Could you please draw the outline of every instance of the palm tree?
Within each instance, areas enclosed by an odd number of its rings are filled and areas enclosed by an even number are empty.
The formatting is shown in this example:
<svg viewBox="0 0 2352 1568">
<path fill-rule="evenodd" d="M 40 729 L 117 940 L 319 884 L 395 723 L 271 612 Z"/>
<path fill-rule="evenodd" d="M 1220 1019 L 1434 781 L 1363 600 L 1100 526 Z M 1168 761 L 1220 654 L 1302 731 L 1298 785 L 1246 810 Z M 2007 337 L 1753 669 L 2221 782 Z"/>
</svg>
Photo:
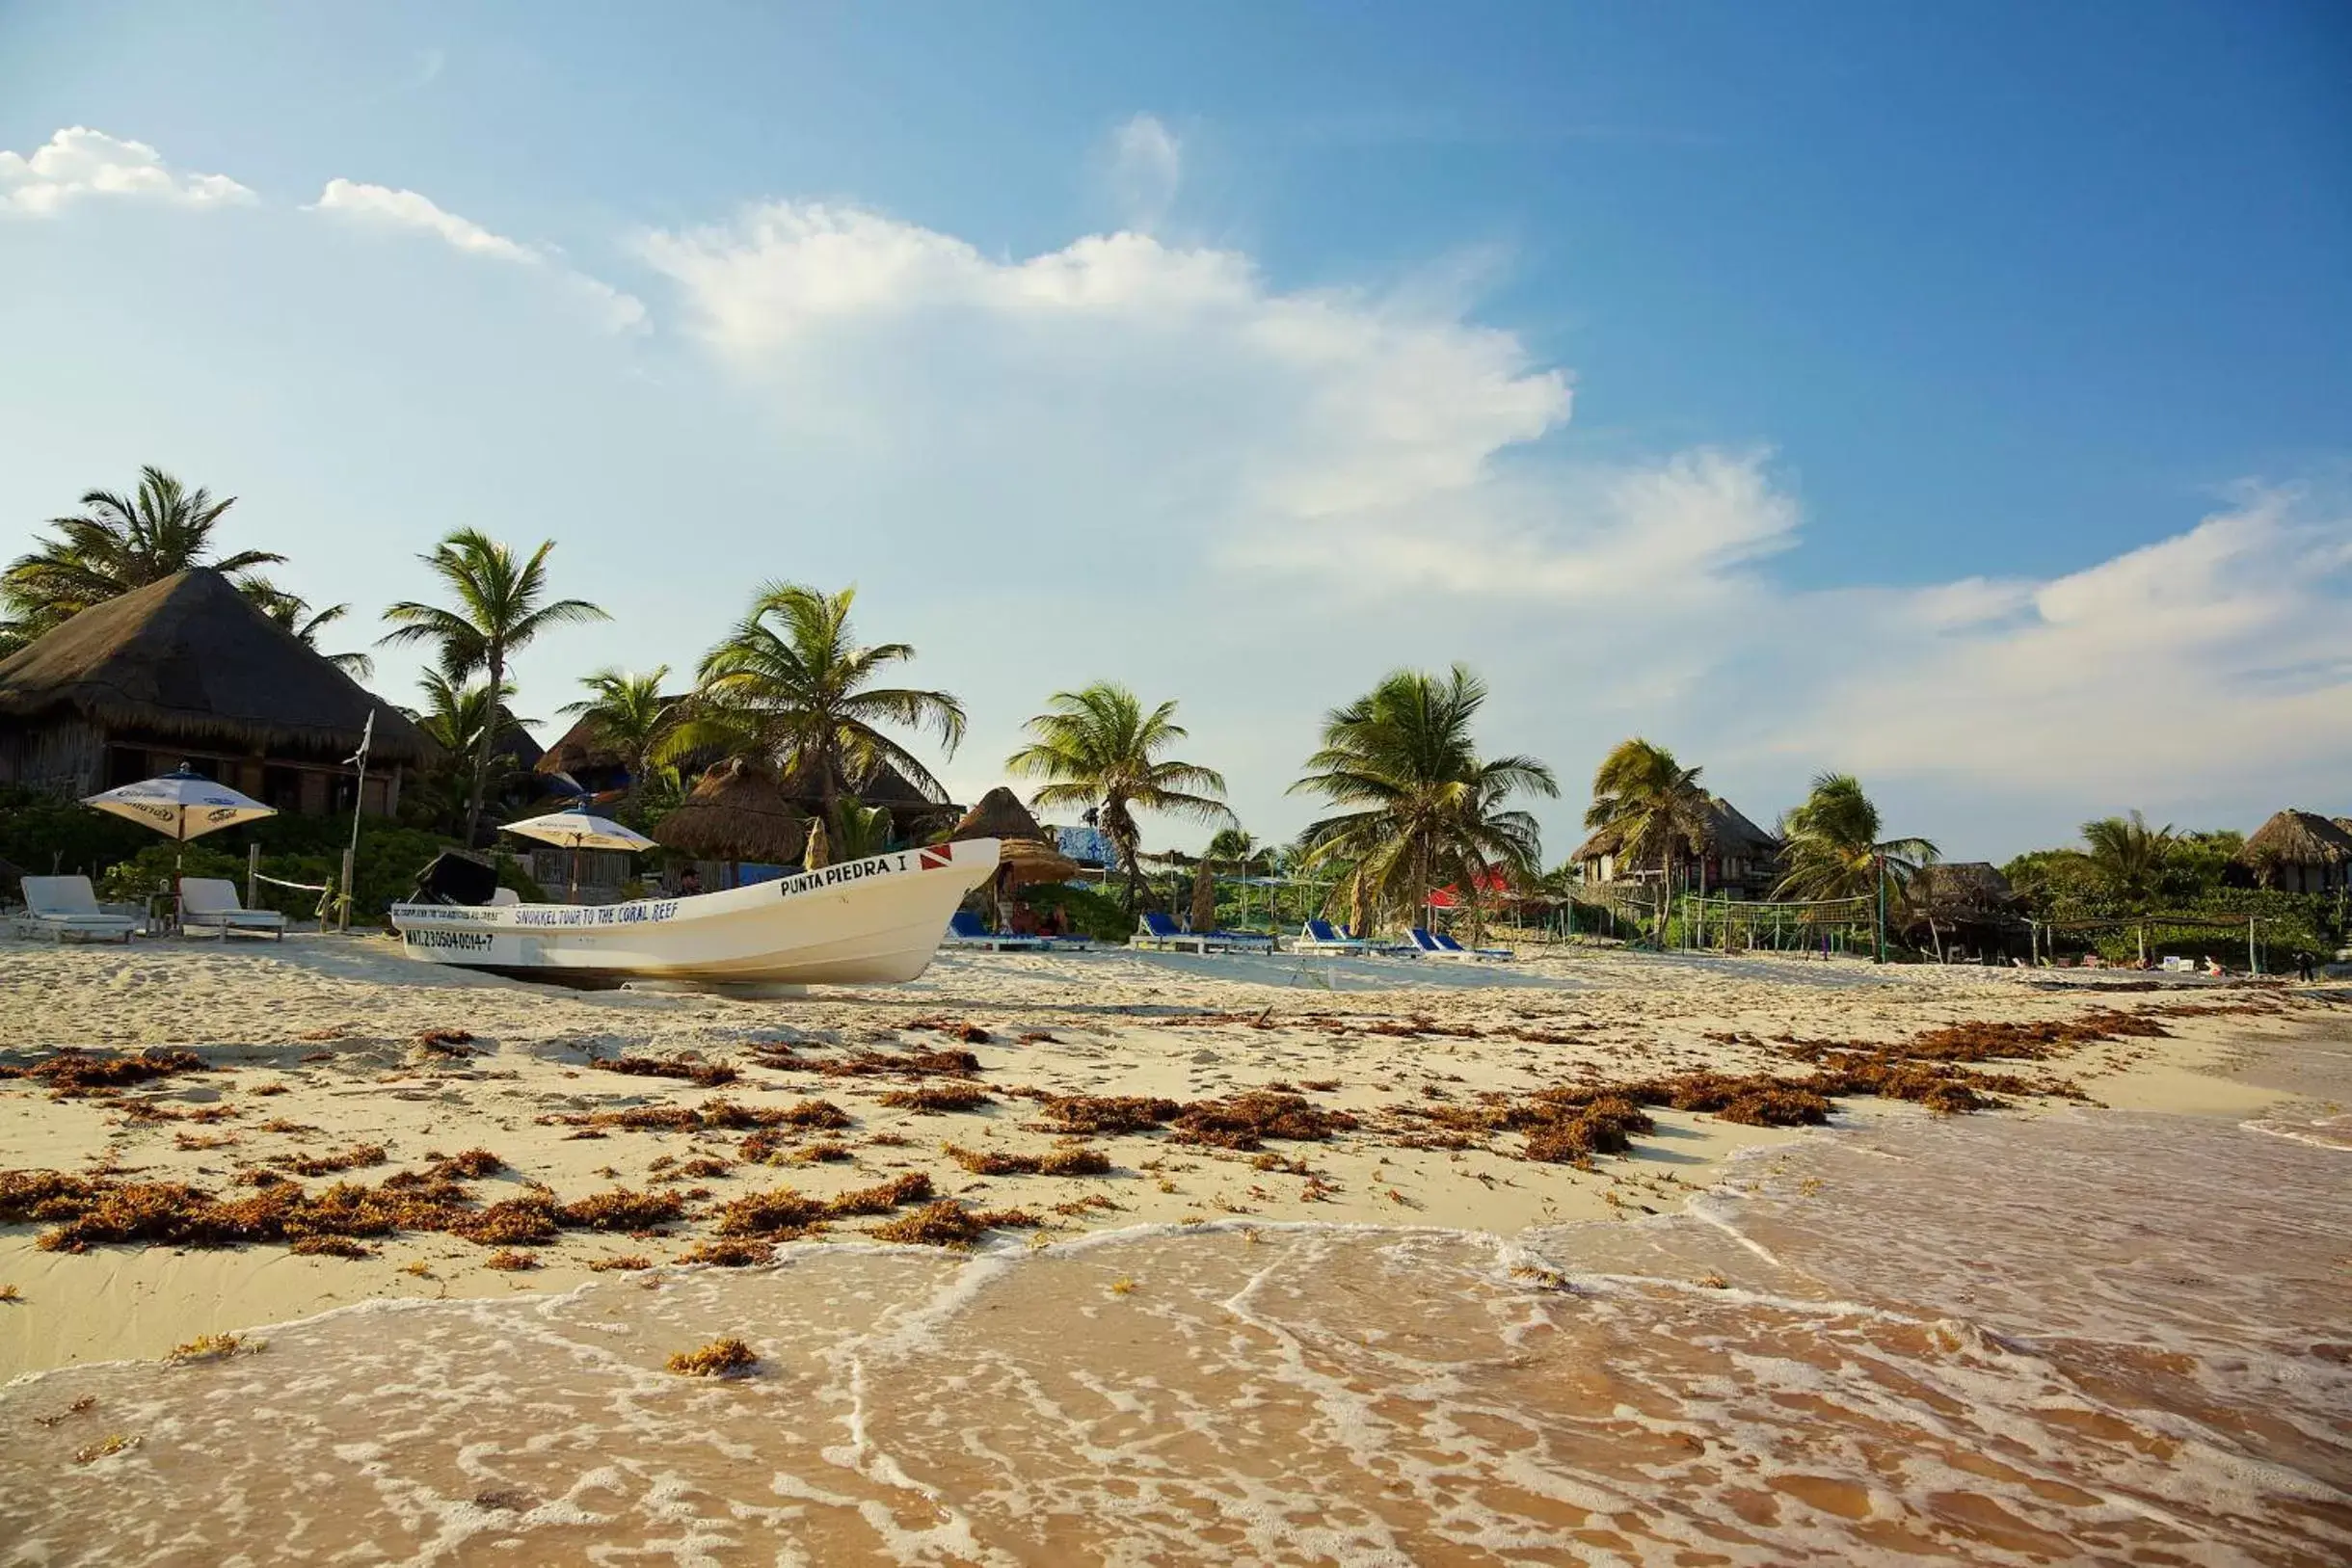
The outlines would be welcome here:
<svg viewBox="0 0 2352 1568">
<path fill-rule="evenodd" d="M 468 810 L 472 780 L 482 775 L 471 759 L 481 753 L 484 736 L 493 738 L 521 723 L 504 704 L 515 689 L 505 685 L 494 704 L 489 684 L 454 682 L 437 671 L 427 671 L 419 680 L 425 705 L 408 711 L 420 730 L 439 746 L 446 760 L 426 777 L 420 804 L 438 827 L 448 828 Z M 503 760 L 504 754 L 494 754 L 494 760 Z"/>
<path fill-rule="evenodd" d="M 1921 837 L 1880 839 L 1882 815 L 1854 776 L 1827 772 L 1814 778 L 1808 799 L 1783 815 L 1780 826 L 1787 870 L 1775 891 L 1775 897 L 1820 900 L 1871 896 L 1884 876 L 1899 889 L 1908 886 L 1915 871 L 1940 858 L 1937 845 Z"/>
<path fill-rule="evenodd" d="M 314 611 L 301 596 L 278 587 L 265 576 L 250 573 L 236 582 L 241 593 L 276 624 L 314 651 L 318 651 L 318 634 L 324 627 L 343 619 L 350 611 L 348 603 L 337 603 Z M 372 658 L 361 651 L 321 654 L 356 680 L 369 679 L 375 670 Z"/>
<path fill-rule="evenodd" d="M 177 479 L 151 465 L 143 468 L 140 486 L 132 495 L 94 490 L 81 496 L 84 514 L 49 521 L 58 534 L 13 563 L 0 577 L 0 594 L 10 613 L 8 633 L 26 641 L 46 632 L 86 608 L 201 565 L 232 574 L 284 560 L 272 552 L 252 550 L 214 560 L 210 537 L 221 517 L 234 504 L 234 496 L 215 501 L 206 489 L 186 490 Z"/>
<path fill-rule="evenodd" d="M 1527 756 L 1482 759 L 1470 730 L 1488 694 L 1487 686 L 1464 666 L 1457 663 L 1445 678 L 1403 669 L 1387 676 L 1371 693 L 1326 714 L 1322 744 L 1290 792 L 1314 792 L 1348 810 L 1313 823 L 1301 835 L 1307 867 L 1344 865 L 1356 920 L 1415 912 L 1435 887 L 1450 883 L 1475 900 L 1489 873 L 1499 867 L 1519 880 L 1535 875 L 1540 860 L 1540 833 L 1532 814 L 1507 806 L 1517 792 L 1556 798 L 1559 787 L 1550 767 Z"/>
<path fill-rule="evenodd" d="M 1699 782 L 1700 767 L 1682 768 L 1670 750 L 1636 736 L 1619 743 L 1604 759 L 1594 775 L 1591 803 L 1585 819 L 1586 828 L 1614 830 L 1618 859 L 1635 865 L 1653 861 L 1660 870 L 1661 886 L 1656 935 L 1663 941 L 1675 866 L 1685 852 L 1696 853 L 1705 840 L 1710 800 Z"/>
<path fill-rule="evenodd" d="M 2086 862 L 2098 880 L 2125 902 L 2143 908 L 2153 901 L 2161 890 L 2161 880 L 2176 837 L 2172 826 L 2151 830 L 2140 811 L 2131 811 L 2127 818 L 2112 816 L 2081 825 L 2081 833 L 2087 846 Z"/>
<path fill-rule="evenodd" d="M 1132 914 L 1141 891 L 1139 810 L 1221 824 L 1236 820 L 1221 800 L 1226 785 L 1220 774 L 1197 764 L 1163 758 L 1161 754 L 1189 735 L 1174 720 L 1176 703 L 1164 701 L 1147 713 L 1134 691 L 1113 682 L 1096 682 L 1080 690 L 1056 693 L 1050 700 L 1054 710 L 1034 716 L 1025 726 L 1036 740 L 1007 758 L 1006 767 L 1015 776 L 1048 780 L 1030 798 L 1035 807 L 1081 807 L 1096 811 L 1100 828 L 1111 841 L 1127 875 L 1127 903 Z"/>
<path fill-rule="evenodd" d="M 509 660 L 545 629 L 557 625 L 610 619 L 600 607 L 580 599 L 547 600 L 546 562 L 554 541 L 544 541 L 528 558 L 520 560 L 509 547 L 473 529 L 455 530 L 421 560 L 440 577 L 456 602 L 456 610 L 409 600 L 388 606 L 384 617 L 397 627 L 380 641 L 387 644 L 436 643 L 441 675 L 452 681 L 482 672 L 491 690 L 506 691 Z M 465 826 L 466 841 L 470 847 L 477 834 L 496 725 L 485 725 L 477 742 Z"/>
<path fill-rule="evenodd" d="M 885 725 L 931 730 L 951 757 L 965 732 L 966 715 L 959 701 L 945 691 L 873 685 L 878 675 L 917 656 L 908 643 L 861 646 L 850 623 L 855 587 L 829 595 L 802 584 L 769 583 L 760 589 L 746 617 L 701 663 L 690 715 L 674 731 L 663 756 L 714 746 L 732 755 L 763 757 L 816 792 L 828 816 L 836 803 L 888 763 L 932 799 L 945 799 L 945 787 L 920 759 L 883 730 Z"/>
<path fill-rule="evenodd" d="M 591 697 L 566 705 L 559 711 L 584 716 L 601 741 L 621 755 L 628 779 L 626 806 L 634 810 L 655 765 L 654 759 L 678 721 L 677 705 L 659 694 L 670 669 L 664 664 L 639 676 L 609 668 L 598 670 L 582 680 Z"/>
<path fill-rule="evenodd" d="M 1275 853 L 1271 846 L 1260 845 L 1247 831 L 1237 826 L 1220 829 L 1213 835 L 1204 851 L 1204 860 L 1220 870 L 1251 875 L 1267 874 L 1273 869 Z"/>
</svg>

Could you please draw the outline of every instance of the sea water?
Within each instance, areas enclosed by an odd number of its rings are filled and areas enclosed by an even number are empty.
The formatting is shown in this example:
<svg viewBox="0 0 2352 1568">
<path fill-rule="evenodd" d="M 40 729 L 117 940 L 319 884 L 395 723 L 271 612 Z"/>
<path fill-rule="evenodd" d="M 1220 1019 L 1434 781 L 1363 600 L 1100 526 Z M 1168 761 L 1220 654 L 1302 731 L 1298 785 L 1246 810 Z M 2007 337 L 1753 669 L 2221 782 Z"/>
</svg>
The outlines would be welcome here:
<svg viewBox="0 0 2352 1568">
<path fill-rule="evenodd" d="M 773 1269 L 609 1277 L 559 1297 L 372 1304 L 270 1331 L 265 1351 L 211 1365 L 80 1367 L 18 1383 L 0 1395 L 0 1561 L 47 1564 L 397 1563 L 2075 1563 L 2342 1565 L 2352 1552 L 2352 1119 L 2309 1103 L 2244 1123 L 2079 1110 L 2037 1118 L 1861 1119 L 1749 1161 L 1685 1213 L 1523 1234 L 1225 1225 L 1144 1231 L 975 1256 L 813 1245 Z M 731 1334 L 759 1349 L 758 1372 L 730 1382 L 674 1376 L 667 1356 Z M 113 1457 L 73 1460 L 108 1433 L 139 1440 Z"/>
</svg>

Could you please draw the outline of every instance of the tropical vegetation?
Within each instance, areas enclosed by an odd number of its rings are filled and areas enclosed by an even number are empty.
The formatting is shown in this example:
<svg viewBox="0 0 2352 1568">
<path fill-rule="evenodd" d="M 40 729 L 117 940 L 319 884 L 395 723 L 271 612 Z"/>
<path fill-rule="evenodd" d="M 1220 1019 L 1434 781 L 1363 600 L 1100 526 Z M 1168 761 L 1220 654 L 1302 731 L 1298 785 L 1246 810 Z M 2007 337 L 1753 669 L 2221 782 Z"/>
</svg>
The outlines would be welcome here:
<svg viewBox="0 0 2352 1568">
<path fill-rule="evenodd" d="M 623 806 L 632 811 L 640 805 L 648 784 L 654 782 L 658 757 L 682 717 L 678 704 L 660 694 L 670 670 L 664 664 L 645 673 L 633 674 L 607 667 L 593 673 L 581 680 L 590 695 L 560 709 L 586 720 L 598 740 L 621 757 L 628 779 Z"/>
<path fill-rule="evenodd" d="M 1778 899 L 1826 900 L 1870 896 L 1883 888 L 1898 897 L 1918 870 L 1940 858 L 1936 844 L 1920 837 L 1882 838 L 1883 817 L 1858 779 L 1849 774 L 1825 773 L 1814 778 L 1807 799 L 1782 815 L 1779 829 L 1784 873 L 1774 893 Z"/>
<path fill-rule="evenodd" d="M 1523 883 L 1540 871 L 1540 834 L 1534 816 L 1510 803 L 1517 795 L 1557 797 L 1559 785 L 1547 765 L 1528 756 L 1482 757 L 1472 728 L 1489 688 L 1458 663 L 1443 676 L 1400 669 L 1384 678 L 1370 693 L 1326 714 L 1322 740 L 1291 792 L 1318 794 L 1338 810 L 1311 824 L 1300 837 L 1305 870 L 1331 870 L 1357 930 L 1384 918 L 1408 917 L 1442 885 L 1456 888 L 1476 906 L 1495 870 Z"/>
<path fill-rule="evenodd" d="M 666 759 L 700 751 L 766 759 L 831 813 L 836 804 L 867 784 L 887 764 L 932 800 L 945 800 L 946 789 L 921 758 L 890 731 L 894 729 L 928 731 L 950 757 L 965 733 L 966 716 L 960 701 L 944 691 L 879 683 L 917 655 L 908 643 L 861 644 L 851 622 L 855 587 L 829 594 L 802 584 L 774 581 L 758 590 L 747 616 L 701 661 L 696 690 L 661 752 Z"/>
<path fill-rule="evenodd" d="M 441 675 L 452 682 L 480 673 L 489 690 L 506 692 L 509 662 L 542 632 L 557 626 L 609 619 L 600 607 L 579 598 L 549 598 L 546 564 L 554 541 L 545 541 L 526 558 L 473 528 L 452 532 L 421 559 L 441 580 L 455 607 L 410 600 L 393 603 L 383 614 L 396 628 L 380 641 L 386 644 L 431 644 Z M 477 842 L 497 724 L 484 724 L 475 739 L 463 838 L 468 844 Z"/>
<path fill-rule="evenodd" d="M 1673 888 L 1675 871 L 1687 856 L 1697 854 L 1704 842 L 1710 802 L 1700 783 L 1702 768 L 1682 766 L 1670 751 L 1642 737 L 1632 737 L 1614 747 L 1595 771 L 1585 825 L 1589 830 L 1608 830 L 1616 840 L 1615 859 L 1629 866 L 1656 865 L 1662 890 Z M 1662 940 L 1670 900 L 1662 894 L 1656 907 L 1657 936 Z"/>
<path fill-rule="evenodd" d="M 281 555 L 257 549 L 216 556 L 211 535 L 236 497 L 215 499 L 206 488 L 190 489 L 161 469 L 148 465 L 130 494 L 95 489 L 81 496 L 82 513 L 49 521 L 54 534 L 0 572 L 0 605 L 7 613 L 0 625 L 0 654 L 49 631 L 84 609 L 202 565 L 231 575 L 284 561 Z"/>
<path fill-rule="evenodd" d="M 1216 770 L 1163 755 L 1189 736 L 1175 719 L 1176 702 L 1163 702 L 1149 710 L 1129 687 L 1106 681 L 1053 695 L 1050 711 L 1031 717 L 1025 726 L 1034 740 L 1005 759 L 1013 776 L 1046 781 L 1030 796 L 1033 806 L 1085 810 L 1111 842 L 1126 877 L 1126 902 L 1132 915 L 1142 893 L 1139 811 L 1216 824 L 1235 820 L 1224 801 L 1225 781 Z"/>
</svg>

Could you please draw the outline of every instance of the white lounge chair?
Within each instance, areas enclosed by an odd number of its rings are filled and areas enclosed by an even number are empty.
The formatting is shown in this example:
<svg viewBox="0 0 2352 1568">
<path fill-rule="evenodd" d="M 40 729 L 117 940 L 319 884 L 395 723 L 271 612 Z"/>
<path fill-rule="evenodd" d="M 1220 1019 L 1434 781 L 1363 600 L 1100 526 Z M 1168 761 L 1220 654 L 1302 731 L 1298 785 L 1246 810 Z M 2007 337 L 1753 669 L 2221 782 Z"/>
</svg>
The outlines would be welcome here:
<svg viewBox="0 0 2352 1568">
<path fill-rule="evenodd" d="M 17 918 L 20 928 L 51 934 L 61 943 L 68 936 L 112 938 L 127 943 L 140 923 L 135 918 L 104 910 L 98 903 L 89 878 L 82 876 L 25 876 L 22 881 L 26 908 Z"/>
<path fill-rule="evenodd" d="M 224 940 L 230 935 L 270 935 L 282 942 L 287 925 L 287 917 L 277 911 L 245 909 L 233 882 L 226 879 L 182 877 L 179 883 L 182 928 L 189 931 L 205 930 L 217 932 Z"/>
<path fill-rule="evenodd" d="M 1514 957 L 1512 950 L 1505 948 L 1489 948 L 1468 949 L 1444 932 L 1433 933 L 1425 928 L 1413 927 L 1407 935 L 1414 949 L 1425 956 L 1469 962 L 1507 961 Z"/>
<path fill-rule="evenodd" d="M 1376 944 L 1368 941 L 1341 936 L 1329 921 L 1322 919 L 1308 919 L 1303 923 L 1300 934 L 1294 942 L 1294 950 L 1304 953 L 1332 954 L 1363 954 L 1372 950 Z"/>
<path fill-rule="evenodd" d="M 1270 936 L 1223 931 L 1201 933 L 1185 932 L 1165 914 L 1145 911 L 1140 917 L 1137 931 L 1130 943 L 1134 947 L 1183 950 L 1188 948 L 1205 954 L 1223 951 L 1272 952 L 1275 941 Z"/>
</svg>

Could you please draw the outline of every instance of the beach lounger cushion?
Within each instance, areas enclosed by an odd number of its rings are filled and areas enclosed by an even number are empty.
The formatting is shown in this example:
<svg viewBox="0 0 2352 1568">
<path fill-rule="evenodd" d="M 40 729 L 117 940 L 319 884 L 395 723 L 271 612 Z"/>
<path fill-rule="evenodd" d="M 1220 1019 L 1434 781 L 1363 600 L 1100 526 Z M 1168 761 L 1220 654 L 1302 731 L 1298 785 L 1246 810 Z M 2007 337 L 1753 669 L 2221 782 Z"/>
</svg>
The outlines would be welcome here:
<svg viewBox="0 0 2352 1568">
<path fill-rule="evenodd" d="M 233 883 L 226 879 L 183 878 L 179 881 L 182 927 L 218 930 L 225 936 L 232 932 L 270 933 L 282 940 L 288 921 L 282 914 L 273 911 L 245 909 Z"/>
<path fill-rule="evenodd" d="M 67 935 L 116 937 L 127 943 L 139 923 L 134 917 L 105 911 L 99 904 L 89 878 L 82 876 L 27 876 L 21 879 L 26 908 L 19 919 L 38 930 L 48 932 L 62 942 Z"/>
</svg>

